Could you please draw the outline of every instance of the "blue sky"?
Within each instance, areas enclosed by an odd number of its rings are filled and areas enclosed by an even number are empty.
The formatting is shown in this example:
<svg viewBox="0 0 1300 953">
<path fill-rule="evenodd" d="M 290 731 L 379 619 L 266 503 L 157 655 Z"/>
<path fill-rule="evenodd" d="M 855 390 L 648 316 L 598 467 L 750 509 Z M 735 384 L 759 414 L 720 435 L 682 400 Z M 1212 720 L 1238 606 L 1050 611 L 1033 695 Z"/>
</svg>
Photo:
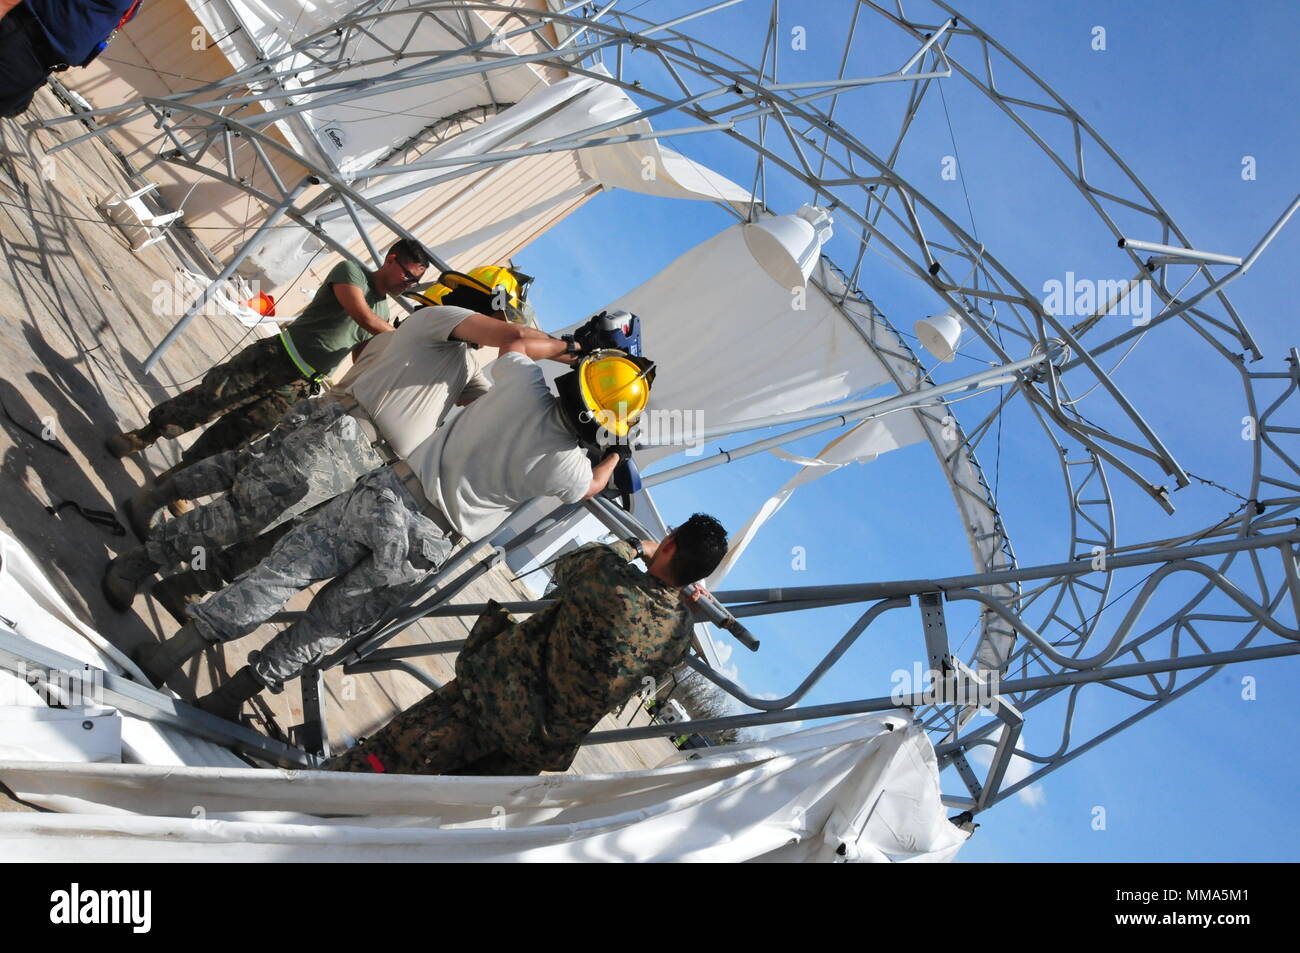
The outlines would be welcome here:
<svg viewBox="0 0 1300 953">
<path fill-rule="evenodd" d="M 960 7 L 1072 104 L 1146 184 L 1192 240 L 1204 249 L 1240 255 L 1249 249 L 1296 193 L 1300 128 L 1295 119 L 1300 80 L 1292 59 L 1300 9 L 1289 3 L 1146 3 L 1137 17 L 1130 2 L 1075 4 L 999 0 Z M 1295 658 L 1227 669 L 1199 689 L 1044 780 L 1030 798 L 1013 798 L 986 814 L 961 860 L 1294 860 L 1300 852 L 1291 813 L 1300 772 L 1286 748 L 1300 727 L 1294 702 L 1300 664 Z M 969 572 L 970 558 L 946 484 L 929 448 L 914 447 L 835 472 L 777 513 L 729 577 L 724 587 L 806 585 Z M 1098 278 L 1122 278 L 1112 239 L 1057 171 L 972 89 L 950 80 L 944 92 L 971 210 L 959 183 L 939 181 L 939 157 L 954 151 L 940 103 L 931 95 L 899 160 L 899 169 L 965 227 L 972 228 L 1031 291 L 1068 270 Z M 614 192 L 592 201 L 515 258 L 537 280 L 533 297 L 545 327 L 569 325 L 635 286 L 733 221 L 712 207 Z M 1248 454 L 1239 437 L 1243 400 L 1228 366 L 1172 321 L 1139 345 L 1114 376 L 1186 469 L 1236 490 L 1245 487 Z M 1005 417 L 1000 454 L 991 440 L 979 449 L 1022 565 L 1063 560 L 1061 494 L 1040 492 L 1054 470 L 1042 438 L 1014 408 Z M 764 650 L 733 657 L 748 688 L 783 695 L 794 686 L 862 610 L 848 607 L 754 621 Z M 1293 223 L 1228 294 L 1274 370 L 1293 344 L 1300 223 Z M 762 455 L 659 489 L 655 497 L 669 522 L 704 508 L 737 529 L 792 472 L 790 464 Z M 811 693 L 810 704 L 888 694 L 890 672 L 924 655 L 914 609 L 889 614 Z M 1169 518 L 1119 475 L 1111 473 L 1124 544 L 1200 529 L 1236 508 L 1237 500 L 1198 483 L 1174 495 L 1178 513 Z M 781 53 L 781 80 L 833 76 L 843 38 L 846 2 L 782 3 L 782 36 L 806 26 L 808 51 Z M 870 255 L 859 283 L 901 330 L 942 307 L 932 291 Z M 879 87 L 846 94 L 839 107 L 841 120 L 879 152 L 901 109 L 902 87 Z M 695 29 L 728 51 L 756 60 L 769 5 L 751 0 L 699 22 Z M 858 43 L 848 74 L 885 73 L 907 56 L 906 46 L 869 18 L 873 45 Z M 671 145 L 750 186 L 752 158 L 702 135 Z M 795 211 L 808 191 L 773 181 L 767 199 L 779 211 Z M 649 0 L 637 13 L 662 20 L 704 4 Z M 961 652 L 973 616 L 950 610 L 949 628 Z M 974 422 L 989 404 L 977 398 L 956 406 L 960 420 Z M 940 379 L 979 370 L 979 360 L 961 360 L 940 370 Z M 828 248 L 837 263 L 852 265 L 843 233 Z M 1098 696 L 1096 717 L 1104 722 L 1123 703 Z M 1257 678 L 1258 699 L 1241 700 L 1241 675 Z M 1031 721 L 1025 732 L 1035 748 L 1052 746 Z M 826 436 L 789 447 L 796 454 L 819 450 Z M 790 566 L 793 546 L 807 549 L 807 569 Z M 1245 154 L 1255 157 L 1256 180 L 1240 176 Z M 1091 49 L 1095 26 L 1106 28 L 1106 50 Z M 1106 831 L 1090 826 L 1097 806 L 1106 808 Z M 1081 404 L 1105 422 L 1105 405 Z M 663 117 L 659 127 L 688 124 L 679 117 Z M 1151 615 L 1176 603 L 1157 597 Z"/>
</svg>

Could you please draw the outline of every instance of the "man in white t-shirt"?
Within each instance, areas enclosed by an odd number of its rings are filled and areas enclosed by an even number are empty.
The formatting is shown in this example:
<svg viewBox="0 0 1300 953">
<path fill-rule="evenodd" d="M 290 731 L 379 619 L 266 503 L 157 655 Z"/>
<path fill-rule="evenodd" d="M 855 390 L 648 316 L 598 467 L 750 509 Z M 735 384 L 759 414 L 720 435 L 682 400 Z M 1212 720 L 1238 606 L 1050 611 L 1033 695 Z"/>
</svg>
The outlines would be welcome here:
<svg viewBox="0 0 1300 953">
<path fill-rule="evenodd" d="M 575 346 L 536 330 L 507 322 L 503 310 L 491 315 L 456 306 L 434 306 L 415 310 L 395 331 L 368 342 L 352 369 L 329 394 L 297 404 L 266 439 L 241 450 L 221 454 L 180 470 L 128 508 L 145 537 L 145 545 L 111 562 L 103 587 L 114 606 L 125 612 L 142 582 L 160 568 L 177 566 L 202 552 L 212 567 L 183 574 L 187 595 L 219 590 L 230 578 L 222 579 L 218 566 L 250 562 L 223 548 L 239 544 L 260 550 L 260 535 L 351 489 L 359 477 L 398 460 L 434 432 L 454 403 L 468 404 L 490 388 L 471 352 L 473 348 L 519 346 L 528 356 L 572 362 Z M 149 531 L 147 520 L 171 498 L 191 498 L 224 491 L 226 495 Z M 142 649 L 140 661 L 152 678 L 175 668 L 157 645 Z M 184 612 L 183 596 L 169 600 L 169 611 Z M 480 305 L 486 312 L 493 306 L 486 293 Z"/>
<path fill-rule="evenodd" d="M 594 468 L 588 460 L 588 444 L 579 437 L 578 409 L 563 404 L 549 388 L 542 372 L 519 344 L 508 346 L 490 368 L 494 386 L 456 418 L 424 440 L 406 459 L 363 477 L 350 493 L 336 498 L 282 538 L 261 564 L 191 611 L 191 621 L 174 637 L 203 647 L 243 638 L 276 613 L 295 593 L 325 579 L 333 580 L 315 596 L 304 616 L 280 633 L 224 686 L 197 703 L 207 711 L 235 719 L 243 703 L 266 687 L 276 690 L 407 600 L 446 560 L 461 537 L 478 540 L 494 531 L 516 507 L 538 497 L 555 497 L 572 504 L 604 491 L 623 452 L 611 449 Z"/>
</svg>

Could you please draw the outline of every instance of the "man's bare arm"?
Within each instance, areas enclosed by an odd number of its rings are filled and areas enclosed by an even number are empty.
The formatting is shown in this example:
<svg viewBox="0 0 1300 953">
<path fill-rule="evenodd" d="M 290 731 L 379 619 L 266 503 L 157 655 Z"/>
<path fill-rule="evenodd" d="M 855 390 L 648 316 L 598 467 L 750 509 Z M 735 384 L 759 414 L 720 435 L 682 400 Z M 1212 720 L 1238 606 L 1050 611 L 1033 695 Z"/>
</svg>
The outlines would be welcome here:
<svg viewBox="0 0 1300 953">
<path fill-rule="evenodd" d="M 617 452 L 610 452 L 593 470 L 593 478 L 583 499 L 592 499 L 606 488 L 621 457 Z"/>
<path fill-rule="evenodd" d="M 565 364 L 566 343 L 543 332 L 480 314 L 472 314 L 460 322 L 452 331 L 452 337 L 465 342 L 522 353 L 534 360 L 547 359 L 558 360 Z"/>
<path fill-rule="evenodd" d="M 393 326 L 374 312 L 366 302 L 362 289 L 355 285 L 337 282 L 332 285 L 336 300 L 359 326 L 373 334 L 388 332 L 394 330 Z"/>
</svg>

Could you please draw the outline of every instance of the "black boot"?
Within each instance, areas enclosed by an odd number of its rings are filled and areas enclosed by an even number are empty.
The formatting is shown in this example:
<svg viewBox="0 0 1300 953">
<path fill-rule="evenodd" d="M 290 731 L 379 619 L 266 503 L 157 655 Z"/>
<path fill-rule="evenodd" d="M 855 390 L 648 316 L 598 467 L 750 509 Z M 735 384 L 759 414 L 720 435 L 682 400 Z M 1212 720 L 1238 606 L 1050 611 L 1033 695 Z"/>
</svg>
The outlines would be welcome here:
<svg viewBox="0 0 1300 953">
<path fill-rule="evenodd" d="M 190 658 L 209 647 L 210 643 L 200 635 L 195 625 L 191 622 L 184 625 L 169 639 L 160 643 L 149 643 L 139 648 L 131 654 L 131 658 L 143 671 L 155 687 L 161 688 L 168 677 Z"/>
<path fill-rule="evenodd" d="M 243 705 L 261 693 L 265 687 L 247 664 L 237 672 L 232 678 L 208 695 L 197 700 L 194 705 L 204 711 L 232 722 L 238 722 Z"/>
<path fill-rule="evenodd" d="M 188 607 L 201 601 L 206 594 L 216 592 L 225 587 L 226 582 L 220 573 L 213 569 L 198 570 L 189 570 L 174 574 L 159 581 L 152 587 L 151 594 L 170 615 L 183 625 L 189 621 Z"/>
<path fill-rule="evenodd" d="M 139 547 L 110 561 L 102 579 L 102 592 L 109 604 L 118 612 L 125 612 L 129 610 L 143 583 L 161 567 L 150 558 L 145 548 Z"/>
<path fill-rule="evenodd" d="M 159 480 L 150 486 L 146 486 L 124 501 L 123 508 L 130 524 L 139 539 L 143 541 L 147 539 L 153 519 L 158 510 L 180 498 L 181 494 L 173 488 L 169 480 Z"/>
</svg>

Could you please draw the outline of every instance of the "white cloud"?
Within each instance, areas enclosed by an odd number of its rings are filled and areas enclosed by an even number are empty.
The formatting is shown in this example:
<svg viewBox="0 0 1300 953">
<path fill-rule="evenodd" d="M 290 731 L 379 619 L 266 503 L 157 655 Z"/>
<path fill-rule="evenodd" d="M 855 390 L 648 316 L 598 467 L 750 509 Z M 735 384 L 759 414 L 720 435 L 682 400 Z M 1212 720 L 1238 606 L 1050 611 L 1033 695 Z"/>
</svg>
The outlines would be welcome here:
<svg viewBox="0 0 1300 953">
<path fill-rule="evenodd" d="M 803 728 L 805 724 L 802 720 L 791 722 L 753 726 L 742 730 L 745 734 L 745 740 L 754 742 L 765 741 L 797 731 Z"/>
<path fill-rule="evenodd" d="M 717 663 L 716 673 L 744 687 L 740 680 L 739 670 L 736 664 L 731 661 L 734 651 L 734 645 L 728 641 L 714 638 L 713 642 Z"/>
<path fill-rule="evenodd" d="M 1013 755 L 1005 773 L 1001 787 L 1005 789 L 1019 782 L 1030 775 L 1039 766 L 1024 758 Z M 1045 791 L 1041 784 L 1033 784 L 1019 790 L 1017 794 L 1022 803 L 1036 809 L 1046 804 Z M 981 745 L 970 752 L 970 760 L 986 770 L 991 764 L 994 750 L 992 746 Z"/>
</svg>

